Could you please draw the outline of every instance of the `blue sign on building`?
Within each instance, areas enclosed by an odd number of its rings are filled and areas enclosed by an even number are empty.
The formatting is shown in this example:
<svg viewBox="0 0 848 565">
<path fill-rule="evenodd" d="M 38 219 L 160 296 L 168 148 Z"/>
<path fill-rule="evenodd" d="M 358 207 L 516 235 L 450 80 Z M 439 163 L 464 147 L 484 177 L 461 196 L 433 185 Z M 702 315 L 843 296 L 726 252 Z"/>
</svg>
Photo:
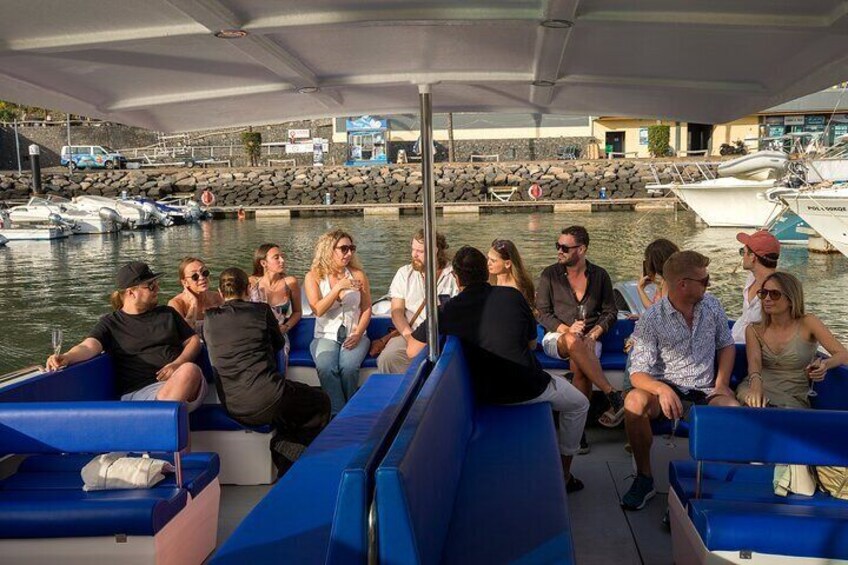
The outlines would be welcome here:
<svg viewBox="0 0 848 565">
<path fill-rule="evenodd" d="M 388 119 L 380 118 L 366 115 L 359 117 L 346 119 L 346 127 L 348 138 L 348 158 L 345 164 L 351 166 L 365 166 L 379 164 L 386 164 L 388 160 L 387 150 L 388 136 Z"/>
</svg>

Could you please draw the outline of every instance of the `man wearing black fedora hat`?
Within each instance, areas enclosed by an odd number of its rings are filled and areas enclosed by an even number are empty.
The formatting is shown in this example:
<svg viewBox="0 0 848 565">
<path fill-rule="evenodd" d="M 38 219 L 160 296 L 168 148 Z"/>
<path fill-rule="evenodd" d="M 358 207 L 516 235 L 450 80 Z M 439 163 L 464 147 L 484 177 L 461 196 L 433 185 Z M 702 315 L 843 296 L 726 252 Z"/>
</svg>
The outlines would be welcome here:
<svg viewBox="0 0 848 565">
<path fill-rule="evenodd" d="M 115 372 L 116 386 L 122 400 L 166 400 L 188 402 L 190 410 L 201 405 L 207 387 L 200 368 L 193 362 L 201 350 L 200 341 L 192 329 L 173 308 L 158 305 L 159 279 L 161 274 L 153 272 L 145 262 L 134 261 L 123 265 L 116 275 L 117 290 L 112 293 L 111 302 L 114 311 L 102 317 L 86 339 L 65 353 L 50 356 L 47 361 L 47 370 L 55 370 L 90 359 L 104 351 L 110 354 Z"/>
</svg>

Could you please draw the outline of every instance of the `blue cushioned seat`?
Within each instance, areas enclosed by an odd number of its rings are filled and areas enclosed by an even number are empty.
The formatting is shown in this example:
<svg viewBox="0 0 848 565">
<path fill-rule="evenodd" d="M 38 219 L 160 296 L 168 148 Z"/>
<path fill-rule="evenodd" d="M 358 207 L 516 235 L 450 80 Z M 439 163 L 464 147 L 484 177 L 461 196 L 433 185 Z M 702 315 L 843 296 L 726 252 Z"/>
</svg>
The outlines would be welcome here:
<svg viewBox="0 0 848 565">
<path fill-rule="evenodd" d="M 697 500 L 690 503 L 688 513 L 706 548 L 711 551 L 737 551 L 741 549 L 767 554 L 830 559 L 848 559 L 848 507 L 830 507 L 799 505 L 780 505 L 718 500 Z"/>
<path fill-rule="evenodd" d="M 229 416 L 224 406 L 220 404 L 204 404 L 189 415 L 191 431 L 234 431 L 248 429 L 262 433 L 270 433 L 271 429 L 269 425 L 253 427 L 244 426 Z"/>
<path fill-rule="evenodd" d="M 448 338 L 443 352 L 376 473 L 379 558 L 384 563 L 431 563 L 442 562 L 485 563 L 521 560 L 525 562 L 573 562 L 565 488 L 549 403 L 520 406 L 477 406 L 463 352 L 457 337 Z"/>
<path fill-rule="evenodd" d="M 47 489 L 31 490 L 0 490 L 0 539 L 108 536 L 117 534 L 136 535 L 154 535 L 186 506 L 189 494 L 185 489 L 163 488 L 85 492 L 80 489 L 68 490 Z"/>
<path fill-rule="evenodd" d="M 62 455 L 37 455 L 29 457 L 21 463 L 16 473 L 0 482 L 0 490 L 82 490 L 83 484 L 80 472 L 83 466 L 93 459 L 93 454 L 64 454 Z M 181 456 L 184 486 L 194 498 L 219 475 L 220 459 L 216 453 L 188 453 Z M 168 474 L 155 488 L 176 488 L 175 474 Z M 173 453 L 152 453 L 150 457 L 166 460 L 173 463 Z"/>
<path fill-rule="evenodd" d="M 370 502 L 373 471 L 394 432 L 398 420 L 404 413 L 429 368 L 423 352 L 413 362 L 405 375 L 373 375 L 302 455 L 295 464 L 248 515 L 213 557 L 212 563 L 242 565 L 249 562 L 338 563 L 365 562 L 367 550 L 367 509 Z"/>
</svg>

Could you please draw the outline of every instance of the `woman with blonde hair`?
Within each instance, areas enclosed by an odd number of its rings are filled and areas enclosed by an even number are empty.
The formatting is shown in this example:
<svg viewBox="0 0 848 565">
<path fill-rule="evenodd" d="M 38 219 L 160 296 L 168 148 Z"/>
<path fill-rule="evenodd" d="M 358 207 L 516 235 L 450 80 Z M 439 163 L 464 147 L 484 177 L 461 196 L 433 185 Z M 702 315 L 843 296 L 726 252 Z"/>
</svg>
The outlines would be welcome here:
<svg viewBox="0 0 848 565">
<path fill-rule="evenodd" d="M 748 375 L 737 389 L 737 398 L 745 405 L 755 407 L 771 406 L 801 408 L 810 408 L 809 397 L 815 395 L 814 384 L 824 379 L 828 370 L 848 362 L 848 352 L 818 318 L 805 312 L 802 282 L 789 273 L 777 271 L 766 278 L 757 293 L 762 303 L 762 321 L 746 327 L 746 345 L 748 364 Z M 819 343 L 831 354 L 829 358 L 822 358 L 817 355 Z"/>
<path fill-rule="evenodd" d="M 351 235 L 341 230 L 333 230 L 322 235 L 317 242 L 312 267 L 305 277 L 304 284 L 307 299 L 316 317 L 314 338 L 310 347 L 322 387 L 330 397 L 332 414 L 336 415 L 355 392 L 358 386 L 360 367 L 369 350 L 370 342 L 366 332 L 371 316 L 371 295 L 368 279 L 355 254 L 357 248 Z"/>
<path fill-rule="evenodd" d="M 495 239 L 487 255 L 487 260 L 489 276 L 489 283 L 494 286 L 509 286 L 517 289 L 526 299 L 532 310 L 535 310 L 535 292 L 532 279 L 526 269 L 516 246 L 512 241 L 504 239 Z"/>
</svg>

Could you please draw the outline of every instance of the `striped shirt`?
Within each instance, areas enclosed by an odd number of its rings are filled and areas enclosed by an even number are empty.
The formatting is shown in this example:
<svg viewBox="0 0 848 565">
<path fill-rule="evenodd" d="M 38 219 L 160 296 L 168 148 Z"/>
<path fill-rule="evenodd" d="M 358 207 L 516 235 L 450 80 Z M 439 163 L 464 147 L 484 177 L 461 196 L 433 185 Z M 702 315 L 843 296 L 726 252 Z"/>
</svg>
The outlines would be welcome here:
<svg viewBox="0 0 848 565">
<path fill-rule="evenodd" d="M 709 393 L 715 387 L 715 359 L 717 351 L 734 344 L 726 314 L 719 301 L 708 292 L 694 308 L 693 324 L 691 330 L 683 316 L 671 303 L 667 297 L 648 309 L 638 322 L 634 333 L 635 344 L 631 357 L 631 373 L 643 372 L 673 384 L 685 390 L 698 389 Z"/>
</svg>

